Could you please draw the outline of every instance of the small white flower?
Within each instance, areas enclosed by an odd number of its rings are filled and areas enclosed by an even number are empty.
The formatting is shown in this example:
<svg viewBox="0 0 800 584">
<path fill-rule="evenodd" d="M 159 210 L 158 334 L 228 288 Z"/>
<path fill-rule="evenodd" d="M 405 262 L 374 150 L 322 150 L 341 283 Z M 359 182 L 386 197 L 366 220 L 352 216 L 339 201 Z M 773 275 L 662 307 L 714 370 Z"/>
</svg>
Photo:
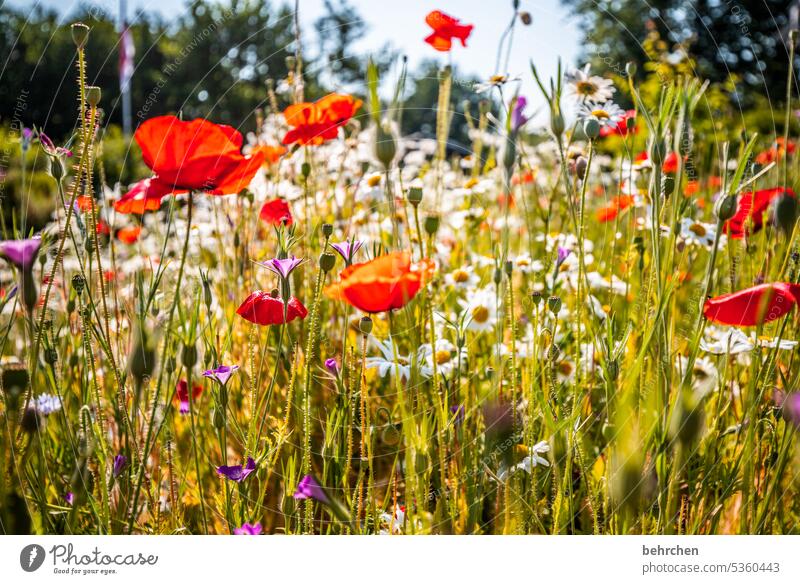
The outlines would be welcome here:
<svg viewBox="0 0 800 584">
<path fill-rule="evenodd" d="M 424 344 L 420 347 L 419 353 L 422 357 L 427 370 L 433 371 L 434 360 L 435 360 L 437 371 L 446 377 L 456 370 L 459 364 L 459 350 L 453 343 L 445 339 L 436 339 L 436 350 L 432 352 L 430 343 Z M 463 366 L 467 361 L 467 351 L 466 347 L 462 347 L 460 351 L 460 361 Z"/>
<path fill-rule="evenodd" d="M 496 323 L 497 316 L 496 295 L 492 285 L 469 294 L 466 300 L 460 299 L 458 301 L 462 308 L 466 313 L 467 329 L 477 331 L 487 331 L 492 330 Z"/>
<path fill-rule="evenodd" d="M 470 266 L 464 266 L 453 270 L 444 276 L 445 283 L 449 286 L 458 289 L 470 289 L 476 287 L 479 282 L 478 276 L 474 273 L 474 269 Z"/>
<path fill-rule="evenodd" d="M 591 102 L 582 103 L 578 111 L 578 116 L 580 120 L 595 119 L 601 126 L 614 127 L 623 119 L 625 112 L 618 105 L 611 101 L 600 103 L 589 101 Z"/>
<path fill-rule="evenodd" d="M 400 380 L 406 380 L 410 379 L 411 371 L 411 357 L 400 354 L 397 350 L 397 362 L 395 362 L 393 345 L 391 338 L 381 341 L 375 340 L 374 343 L 382 355 L 379 356 L 366 357 L 366 365 L 367 369 L 378 369 L 378 373 L 380 377 L 384 377 L 388 374 L 395 375 L 399 370 Z M 424 377 L 430 377 L 433 371 L 428 367 L 424 365 L 420 365 L 420 374 Z"/>
<path fill-rule="evenodd" d="M 507 74 L 505 75 L 494 75 L 485 82 L 477 83 L 474 86 L 475 92 L 479 94 L 490 90 L 496 87 L 501 87 L 510 82 L 522 80 L 520 74 L 513 77 Z"/>
<path fill-rule="evenodd" d="M 590 64 L 588 64 L 582 69 L 576 69 L 567 73 L 565 76 L 567 83 L 567 93 L 573 95 L 579 102 L 588 101 L 604 101 L 608 100 L 613 96 L 615 89 L 611 80 L 598 76 L 594 76 L 590 75 Z"/>
<path fill-rule="evenodd" d="M 509 474 L 519 470 L 523 470 L 529 474 L 531 473 L 533 468 L 540 465 L 545 466 L 550 466 L 549 461 L 541 455 L 550 451 L 550 444 L 546 441 L 540 441 L 531 448 L 528 455 L 519 463 L 513 466 L 509 469 L 502 469 L 498 474 L 498 478 L 504 482 Z"/>
</svg>

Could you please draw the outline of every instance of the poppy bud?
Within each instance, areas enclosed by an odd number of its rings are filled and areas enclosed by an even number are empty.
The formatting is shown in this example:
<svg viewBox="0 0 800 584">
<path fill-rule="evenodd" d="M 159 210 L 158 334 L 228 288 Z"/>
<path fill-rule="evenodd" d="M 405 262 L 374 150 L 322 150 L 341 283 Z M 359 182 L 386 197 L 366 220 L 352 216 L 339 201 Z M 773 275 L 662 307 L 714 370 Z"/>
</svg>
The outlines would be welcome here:
<svg viewBox="0 0 800 584">
<path fill-rule="evenodd" d="M 311 168 L 310 164 L 307 162 L 303 162 L 301 165 L 301 174 L 304 179 L 308 178 L 310 174 Z"/>
<path fill-rule="evenodd" d="M 187 369 L 191 369 L 197 363 L 198 359 L 198 352 L 196 346 L 193 344 L 189 344 L 183 346 L 181 357 L 182 359 L 182 363 Z"/>
<path fill-rule="evenodd" d="M 362 334 L 365 336 L 369 335 L 372 331 L 373 325 L 372 319 L 368 316 L 361 317 L 359 324 L 359 328 Z"/>
<path fill-rule="evenodd" d="M 27 368 L 21 364 L 15 364 L 3 368 L 0 378 L 2 381 L 2 390 L 11 401 L 16 402 L 16 398 L 25 390 L 29 382 L 29 376 Z M 8 409 L 15 409 L 9 403 Z"/>
<path fill-rule="evenodd" d="M 333 232 L 333 225 L 329 223 L 324 223 L 322 226 L 322 232 L 324 237 L 326 238 L 330 238 Z"/>
<path fill-rule="evenodd" d="M 420 204 L 423 198 L 423 192 L 422 188 L 418 187 L 410 187 L 407 194 L 407 199 L 409 203 L 416 207 Z"/>
<path fill-rule="evenodd" d="M 635 75 L 637 71 L 637 65 L 633 62 L 628 62 L 625 67 L 626 74 L 630 77 L 636 76 Z"/>
<path fill-rule="evenodd" d="M 583 126 L 584 132 L 586 136 L 589 140 L 594 140 L 599 136 L 600 130 L 600 126 L 599 121 L 595 119 L 590 117 L 585 120 Z"/>
<path fill-rule="evenodd" d="M 778 198 L 774 208 L 774 223 L 787 234 L 791 234 L 798 215 L 798 204 L 796 198 L 784 195 Z"/>
<path fill-rule="evenodd" d="M 522 23 L 526 26 L 527 26 L 531 25 L 532 21 L 532 17 L 530 13 L 526 11 L 523 11 L 518 14 Z"/>
<path fill-rule="evenodd" d="M 666 156 L 666 147 L 664 142 L 658 138 L 654 138 L 651 142 L 649 148 L 649 158 L 654 165 L 662 165 Z"/>
<path fill-rule="evenodd" d="M 579 179 L 583 180 L 586 174 L 588 166 L 588 160 L 583 156 L 579 156 L 576 160 L 574 165 L 576 175 Z"/>
<path fill-rule="evenodd" d="M 73 40 L 76 46 L 80 49 L 84 47 L 88 39 L 90 28 L 81 22 L 71 24 L 71 32 Z"/>
<path fill-rule="evenodd" d="M 561 311 L 562 302 L 560 298 L 556 296 L 550 296 L 548 299 L 548 307 L 553 314 L 557 314 Z"/>
<path fill-rule="evenodd" d="M 424 228 L 426 232 L 429 236 L 434 236 L 439 229 L 440 221 L 440 216 L 432 214 L 427 216 L 424 223 Z"/>
<path fill-rule="evenodd" d="M 603 425 L 601 431 L 604 439 L 609 443 L 615 436 L 616 430 L 615 425 L 607 421 Z"/>
<path fill-rule="evenodd" d="M 513 272 L 513 262 L 509 260 L 505 262 L 504 269 L 507 276 L 511 277 L 511 276 Z"/>
<path fill-rule="evenodd" d="M 374 148 L 375 155 L 377 159 L 385 168 L 389 168 L 397 153 L 397 146 L 395 138 L 388 123 L 383 122 L 377 125 L 376 130 Z"/>
<path fill-rule="evenodd" d="M 225 423 L 224 414 L 221 408 L 215 408 L 213 414 L 213 424 L 216 429 L 220 430 L 224 427 Z"/>
<path fill-rule="evenodd" d="M 497 285 L 499 285 L 502 281 L 502 272 L 500 268 L 495 268 L 493 275 L 493 282 Z"/>
<path fill-rule="evenodd" d="M 87 236 L 84 240 L 84 247 L 86 252 L 90 254 L 93 253 L 94 249 L 94 241 L 92 237 Z"/>
<path fill-rule="evenodd" d="M 128 369 L 132 377 L 136 380 L 137 384 L 141 385 L 147 377 L 151 375 L 155 367 L 155 349 L 148 333 L 144 328 L 137 326 L 134 332 L 134 340 L 128 361 Z"/>
<path fill-rule="evenodd" d="M 695 440 L 703 427 L 704 419 L 702 407 L 693 393 L 691 389 L 681 391 L 677 407 L 677 415 L 672 417 L 672 425 L 671 430 L 673 435 L 685 446 L 690 446 Z"/>
<path fill-rule="evenodd" d="M 715 204 L 714 211 L 718 219 L 723 222 L 732 218 L 736 212 L 738 203 L 736 195 L 723 195 L 718 198 Z"/>
<path fill-rule="evenodd" d="M 325 273 L 330 272 L 333 268 L 335 264 L 335 255 L 331 253 L 325 252 L 320 255 L 319 262 L 319 266 Z"/>
<path fill-rule="evenodd" d="M 634 116 L 628 116 L 630 117 L 626 117 L 625 121 L 626 125 L 626 129 L 629 131 L 633 131 L 636 125 L 636 117 Z"/>
<path fill-rule="evenodd" d="M 606 373 L 609 380 L 614 381 L 618 378 L 619 370 L 619 364 L 617 359 L 610 359 L 606 366 Z"/>
<path fill-rule="evenodd" d="M 32 271 L 30 269 L 20 272 L 21 282 L 20 286 L 22 295 L 23 304 L 29 312 L 29 314 L 33 314 L 33 311 L 38 300 L 38 293 L 36 285 L 32 275 Z"/>
<path fill-rule="evenodd" d="M 86 89 L 86 95 L 87 101 L 91 107 L 95 107 L 98 105 L 101 99 L 101 91 L 100 87 L 94 86 L 87 86 Z"/>
</svg>

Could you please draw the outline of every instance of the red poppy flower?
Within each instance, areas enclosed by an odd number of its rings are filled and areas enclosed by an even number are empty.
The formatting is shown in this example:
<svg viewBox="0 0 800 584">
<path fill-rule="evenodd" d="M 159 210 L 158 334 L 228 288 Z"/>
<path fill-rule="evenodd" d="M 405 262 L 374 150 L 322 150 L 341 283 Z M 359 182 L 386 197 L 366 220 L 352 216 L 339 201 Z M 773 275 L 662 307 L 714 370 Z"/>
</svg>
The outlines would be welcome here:
<svg viewBox="0 0 800 584">
<path fill-rule="evenodd" d="M 90 196 L 82 195 L 76 198 L 76 205 L 80 211 L 85 212 L 92 210 L 92 199 Z"/>
<path fill-rule="evenodd" d="M 780 160 L 786 154 L 793 154 L 796 148 L 796 144 L 790 140 L 788 143 L 788 147 L 785 147 L 785 141 L 783 137 L 778 137 L 772 147 L 758 154 L 755 159 L 756 163 L 764 165 Z"/>
<path fill-rule="evenodd" d="M 284 321 L 284 302 L 279 297 L 274 297 L 268 292 L 258 290 L 249 295 L 237 310 L 237 314 L 255 324 L 266 326 L 287 323 L 299 318 L 304 319 L 309 313 L 302 303 L 295 297 L 291 297 L 286 305 L 286 315 Z"/>
<path fill-rule="evenodd" d="M 176 388 L 175 398 L 179 401 L 180 406 L 179 410 L 181 414 L 186 414 L 190 412 L 189 402 L 188 383 L 186 379 L 180 379 Z M 192 401 L 196 400 L 199 397 L 203 390 L 202 385 L 193 385 L 192 392 Z"/>
<path fill-rule="evenodd" d="M 620 195 L 613 198 L 608 204 L 597 211 L 597 220 L 602 223 L 614 220 L 620 212 L 634 204 L 634 197 L 630 195 Z"/>
<path fill-rule="evenodd" d="M 383 312 L 404 307 L 430 279 L 434 270 L 434 263 L 427 258 L 417 263 L 412 263 L 410 253 L 399 251 L 381 256 L 371 261 L 352 265 L 341 272 L 339 282 L 326 288 L 326 294 L 331 297 L 342 299 L 360 310 L 371 313 Z"/>
<path fill-rule="evenodd" d="M 734 239 L 740 239 L 746 234 L 751 235 L 759 231 L 763 226 L 763 217 L 774 201 L 782 196 L 797 198 L 793 190 L 782 187 L 761 190 L 754 193 L 750 192 L 743 193 L 739 196 L 737 212 L 730 220 L 726 221 L 722 231 Z M 751 223 L 749 231 L 744 227 L 749 218 Z"/>
<path fill-rule="evenodd" d="M 293 224 L 293 218 L 289 204 L 283 199 L 277 198 L 267 202 L 262 206 L 259 217 L 268 224 L 278 226 L 282 225 L 289 226 Z"/>
<path fill-rule="evenodd" d="M 349 121 L 362 106 L 363 101 L 348 95 L 342 95 L 333 93 L 326 96 L 312 103 L 302 103 L 291 105 L 284 110 L 284 116 L 287 124 L 293 128 L 284 136 L 282 143 L 286 145 L 297 142 L 302 145 L 317 145 L 338 136 L 338 129 Z"/>
<path fill-rule="evenodd" d="M 426 17 L 426 22 L 433 30 L 432 34 L 425 38 L 425 42 L 429 44 L 438 51 L 446 52 L 451 50 L 453 37 L 460 40 L 463 47 L 466 47 L 466 42 L 472 31 L 473 25 L 462 25 L 459 20 L 448 15 L 440 11 L 436 10 L 429 13 Z"/>
<path fill-rule="evenodd" d="M 794 306 L 800 302 L 800 284 L 784 283 L 780 282 L 763 284 L 733 293 L 726 294 L 706 300 L 704 308 L 704 314 L 707 319 L 724 324 L 736 326 L 753 326 L 778 319 L 791 311 Z"/>
<path fill-rule="evenodd" d="M 607 137 L 613 135 L 625 136 L 631 132 L 635 134 L 638 132 L 638 127 L 634 125 L 632 130 L 628 130 L 627 119 L 635 119 L 636 115 L 636 110 L 627 110 L 623 115 L 620 121 L 619 120 L 615 126 L 603 126 L 600 130 L 600 137 Z"/>
<path fill-rule="evenodd" d="M 142 228 L 141 226 L 130 226 L 119 229 L 115 236 L 122 242 L 128 244 L 132 244 L 136 242 L 141 234 Z"/>
<path fill-rule="evenodd" d="M 96 223 L 96 231 L 98 235 L 110 235 L 111 230 L 107 223 L 101 220 Z"/>
<path fill-rule="evenodd" d="M 678 155 L 674 152 L 670 152 L 665 158 L 662 164 L 662 173 L 671 174 L 676 172 L 678 167 Z M 644 151 L 637 154 L 633 161 L 640 164 L 649 161 L 649 157 L 648 152 Z"/>
<path fill-rule="evenodd" d="M 134 136 L 141 149 L 144 162 L 155 174 L 151 181 L 160 184 L 160 189 L 170 192 L 202 191 L 211 194 L 220 195 L 237 193 L 247 186 L 263 163 L 263 153 L 256 153 L 249 157 L 241 155 L 243 139 L 241 133 L 229 126 L 215 124 L 203 119 L 183 121 L 173 116 L 160 116 L 145 121 L 136 131 Z"/>
<path fill-rule="evenodd" d="M 167 195 L 185 193 L 185 190 L 176 190 L 152 178 L 147 178 L 132 185 L 128 192 L 121 197 L 114 203 L 114 207 L 117 212 L 123 214 L 136 214 L 141 215 L 148 211 L 153 211 L 158 210 L 161 206 L 162 199 Z"/>
<path fill-rule="evenodd" d="M 276 145 L 257 145 L 252 148 L 251 154 L 261 153 L 263 155 L 265 163 L 269 165 L 277 163 L 284 154 L 286 154 L 287 150 L 284 146 Z"/>
</svg>

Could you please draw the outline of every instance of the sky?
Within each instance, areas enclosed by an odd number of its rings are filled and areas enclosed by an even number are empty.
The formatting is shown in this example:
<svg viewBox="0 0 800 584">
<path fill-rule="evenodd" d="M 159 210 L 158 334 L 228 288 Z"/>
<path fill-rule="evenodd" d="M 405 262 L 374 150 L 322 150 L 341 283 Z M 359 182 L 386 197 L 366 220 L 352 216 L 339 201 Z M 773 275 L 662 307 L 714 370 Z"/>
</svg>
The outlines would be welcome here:
<svg viewBox="0 0 800 584">
<path fill-rule="evenodd" d="M 432 10 L 439 9 L 475 27 L 464 49 L 457 42 L 449 57 L 462 74 L 473 74 L 486 80 L 494 73 L 498 42 L 512 15 L 511 0 L 350 0 L 368 26 L 368 33 L 356 43 L 354 49 L 363 53 L 377 51 L 388 42 L 408 57 L 411 70 L 425 58 L 443 56 L 422 40 L 431 32 L 423 19 Z M 530 99 L 531 112 L 540 110 L 536 120 L 544 120 L 544 103 L 533 81 L 530 70 L 531 59 L 545 78 L 555 75 L 558 57 L 567 65 L 575 65 L 579 49 L 580 34 L 574 17 L 570 17 L 558 0 L 520 0 L 520 9 L 528 11 L 534 19 L 531 26 L 516 26 L 508 71 L 499 72 L 521 77 L 520 91 Z M 127 0 L 129 16 L 141 10 L 161 12 L 166 18 L 176 18 L 184 9 L 185 0 Z M 81 0 L 4 0 L 12 6 L 31 7 L 37 4 L 58 9 L 67 17 L 79 5 Z M 308 31 L 312 30 L 314 20 L 324 13 L 324 0 L 300 0 L 301 25 Z M 112 13 L 117 14 L 118 0 L 95 0 L 94 4 L 101 5 Z"/>
</svg>

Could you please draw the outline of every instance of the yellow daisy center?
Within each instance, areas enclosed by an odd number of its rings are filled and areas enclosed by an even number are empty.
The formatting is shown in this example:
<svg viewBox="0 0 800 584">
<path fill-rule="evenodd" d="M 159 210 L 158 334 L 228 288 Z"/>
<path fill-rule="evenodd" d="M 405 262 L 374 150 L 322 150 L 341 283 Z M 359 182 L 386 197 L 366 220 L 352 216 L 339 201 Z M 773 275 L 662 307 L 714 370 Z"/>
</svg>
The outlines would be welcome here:
<svg viewBox="0 0 800 584">
<path fill-rule="evenodd" d="M 591 114 L 595 117 L 601 119 L 608 119 L 610 118 L 609 113 L 602 109 L 594 109 L 596 110 L 592 110 Z"/>
<path fill-rule="evenodd" d="M 435 352 L 435 358 L 437 365 L 442 365 L 449 362 L 451 359 L 451 353 L 447 350 L 441 349 Z"/>
<path fill-rule="evenodd" d="M 473 321 L 479 324 L 482 324 L 488 321 L 490 315 L 488 307 L 483 306 L 477 306 L 472 309 L 471 313 Z"/>
<path fill-rule="evenodd" d="M 457 283 L 464 283 L 468 281 L 469 275 L 467 271 L 459 269 L 453 272 L 453 280 Z"/>
</svg>

